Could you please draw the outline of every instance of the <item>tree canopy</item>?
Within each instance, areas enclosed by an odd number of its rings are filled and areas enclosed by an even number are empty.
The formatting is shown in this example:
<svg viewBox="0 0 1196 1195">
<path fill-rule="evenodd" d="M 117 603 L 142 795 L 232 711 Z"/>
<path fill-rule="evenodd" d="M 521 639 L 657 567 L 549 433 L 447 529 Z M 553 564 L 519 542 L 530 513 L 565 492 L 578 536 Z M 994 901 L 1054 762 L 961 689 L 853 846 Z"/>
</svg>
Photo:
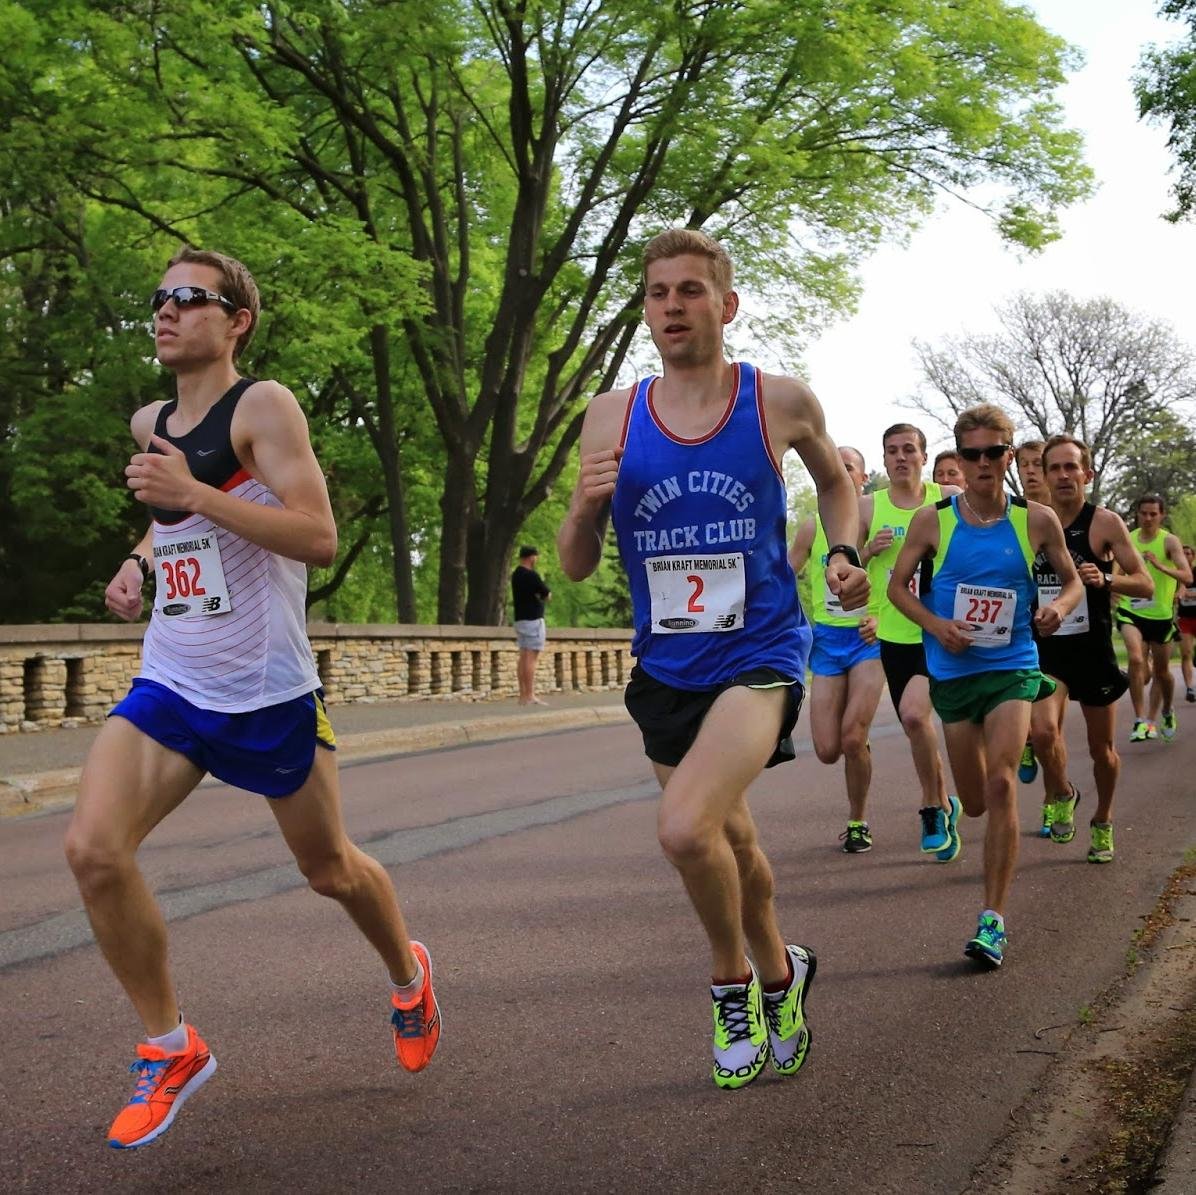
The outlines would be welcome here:
<svg viewBox="0 0 1196 1195">
<path fill-rule="evenodd" d="M 1150 121 L 1168 126 L 1168 147 L 1174 156 L 1177 169 L 1177 177 L 1172 190 L 1177 204 L 1167 218 L 1174 221 L 1190 218 L 1196 209 L 1196 0 L 1165 0 L 1159 10 L 1161 14 L 1187 23 L 1187 36 L 1172 46 L 1148 48 L 1143 54 L 1135 80 L 1140 115 Z"/>
<path fill-rule="evenodd" d="M 1085 440 L 1092 452 L 1094 471 L 1093 498 L 1098 501 L 1104 489 L 1121 498 L 1144 480 L 1143 463 L 1152 459 L 1161 478 L 1166 459 L 1170 483 L 1178 483 L 1185 464 L 1183 446 L 1196 397 L 1196 364 L 1190 349 L 1167 323 L 1140 316 L 1108 298 L 1081 300 L 1062 291 L 1044 295 L 1020 294 L 997 309 L 1001 332 L 944 339 L 939 345 L 914 342 L 934 398 L 919 400 L 919 406 L 948 427 L 959 412 L 980 402 L 993 402 L 1011 412 L 1021 430 L 1045 438 L 1063 432 Z"/>
<path fill-rule="evenodd" d="M 27 471 L 12 500 L 53 489 L 55 470 L 30 457 L 40 425 L 53 436 L 52 402 L 68 404 L 97 442 L 72 463 L 73 483 L 111 542 L 138 516 L 126 499 L 109 495 L 122 453 L 116 427 L 136 404 L 165 390 L 146 355 L 144 297 L 180 240 L 224 250 L 249 263 L 266 295 L 266 315 L 249 366 L 295 388 L 313 423 L 353 571 L 391 567 L 397 616 L 413 622 L 428 599 L 438 621 L 496 622 L 519 530 L 547 503 L 563 502 L 586 396 L 611 385 L 633 356 L 642 298 L 636 250 L 648 235 L 670 224 L 704 228 L 727 243 L 743 282 L 767 301 L 770 336 L 794 343 L 855 297 L 854 265 L 882 240 L 902 237 L 949 191 L 985 207 L 1007 240 L 1035 250 L 1057 235 L 1055 211 L 1086 193 L 1091 179 L 1052 96 L 1069 62 L 1068 50 L 1021 6 L 1001 0 L 682 0 L 666 6 L 636 0 L 309 0 L 285 5 L 189 0 L 0 0 L 0 162 L 11 181 L 0 209 L 0 295 L 16 336 L 1 367 L 15 380 L 5 472 Z"/>
</svg>

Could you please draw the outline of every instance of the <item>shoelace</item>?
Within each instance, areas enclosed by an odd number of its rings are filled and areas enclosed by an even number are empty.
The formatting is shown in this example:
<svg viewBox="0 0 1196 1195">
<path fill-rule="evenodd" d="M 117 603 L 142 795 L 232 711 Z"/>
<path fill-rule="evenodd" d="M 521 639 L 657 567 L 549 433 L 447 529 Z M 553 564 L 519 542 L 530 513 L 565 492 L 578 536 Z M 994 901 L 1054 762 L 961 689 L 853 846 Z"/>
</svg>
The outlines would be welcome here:
<svg viewBox="0 0 1196 1195">
<path fill-rule="evenodd" d="M 394 1008 L 391 1019 L 396 1033 L 402 1038 L 418 1038 L 424 1035 L 424 1013 L 422 999 L 415 1007 L 408 1009 Z"/>
<path fill-rule="evenodd" d="M 923 830 L 924 834 L 930 834 L 938 831 L 938 817 L 939 809 L 935 807 L 924 808 L 919 811 L 923 824 Z"/>
<path fill-rule="evenodd" d="M 156 1088 L 162 1073 L 168 1065 L 168 1060 L 156 1060 L 139 1058 L 129 1066 L 129 1071 L 139 1075 L 130 1103 L 146 1103 Z"/>
<path fill-rule="evenodd" d="M 745 988 L 729 991 L 713 998 L 719 1013 L 719 1018 L 726 1030 L 728 1044 L 750 1038 L 751 1030 L 749 1012 L 749 988 Z"/>
<path fill-rule="evenodd" d="M 839 841 L 847 842 L 864 841 L 867 830 L 864 826 L 849 826 L 846 830 L 839 835 Z"/>
<path fill-rule="evenodd" d="M 994 946 L 999 945 L 1004 937 L 1004 932 L 994 921 L 984 921 L 978 928 L 977 937 L 987 945 Z"/>
</svg>

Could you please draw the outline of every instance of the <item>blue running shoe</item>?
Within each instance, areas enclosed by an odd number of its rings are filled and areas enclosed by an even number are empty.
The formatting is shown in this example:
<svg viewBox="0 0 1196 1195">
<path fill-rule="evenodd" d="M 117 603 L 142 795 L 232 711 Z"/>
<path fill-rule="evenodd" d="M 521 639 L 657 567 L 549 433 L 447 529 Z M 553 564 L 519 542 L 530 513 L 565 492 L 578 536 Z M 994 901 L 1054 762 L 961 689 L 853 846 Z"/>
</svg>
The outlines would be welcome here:
<svg viewBox="0 0 1196 1195">
<path fill-rule="evenodd" d="M 1022 783 L 1029 784 L 1034 781 L 1038 773 L 1038 763 L 1031 742 L 1026 741 L 1020 760 L 1018 770 L 1018 778 Z"/>
<path fill-rule="evenodd" d="M 1002 920 L 990 913 L 981 913 L 976 935 L 964 945 L 964 954 L 982 965 L 992 969 L 1000 968 L 1003 961 L 1003 954 L 1007 939 Z"/>
<path fill-rule="evenodd" d="M 950 841 L 947 823 L 947 811 L 937 805 L 919 809 L 919 815 L 922 821 L 921 852 L 926 853 L 936 853 L 946 848 Z"/>
<path fill-rule="evenodd" d="M 957 828 L 961 812 L 961 804 L 957 796 L 951 794 L 948 798 L 950 808 L 947 817 L 947 828 L 949 839 L 947 846 L 935 853 L 935 859 L 940 862 L 950 862 L 957 858 L 960 853 L 962 844 L 961 837 Z"/>
</svg>

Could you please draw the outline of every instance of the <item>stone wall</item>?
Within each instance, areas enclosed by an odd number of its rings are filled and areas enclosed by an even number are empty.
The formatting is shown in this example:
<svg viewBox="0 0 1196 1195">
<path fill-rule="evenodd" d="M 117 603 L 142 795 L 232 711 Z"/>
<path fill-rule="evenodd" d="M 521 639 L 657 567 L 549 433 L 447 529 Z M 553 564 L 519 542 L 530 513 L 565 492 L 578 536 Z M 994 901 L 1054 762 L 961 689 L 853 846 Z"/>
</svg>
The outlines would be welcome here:
<svg viewBox="0 0 1196 1195">
<path fill-rule="evenodd" d="M 516 650 L 513 629 L 500 627 L 311 624 L 307 628 L 320 677 L 330 703 L 406 700 L 474 701 L 517 695 Z M 0 734 L 99 721 L 126 692 L 139 667 L 143 625 L 65 624 L 0 627 Z M 538 660 L 537 692 L 592 691 L 623 687 L 632 665 L 629 631 L 549 628 L 547 647 Z"/>
</svg>

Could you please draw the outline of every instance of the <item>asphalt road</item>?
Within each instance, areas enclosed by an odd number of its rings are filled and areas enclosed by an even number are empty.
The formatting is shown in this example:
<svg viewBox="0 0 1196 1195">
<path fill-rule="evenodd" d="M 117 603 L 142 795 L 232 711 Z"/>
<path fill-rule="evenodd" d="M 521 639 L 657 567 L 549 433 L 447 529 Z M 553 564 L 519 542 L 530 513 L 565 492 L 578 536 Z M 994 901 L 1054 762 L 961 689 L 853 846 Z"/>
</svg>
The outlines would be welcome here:
<svg viewBox="0 0 1196 1195">
<path fill-rule="evenodd" d="M 304 889 L 262 801 L 225 788 L 202 789 L 148 840 L 143 865 L 172 917 L 172 956 L 185 1011 L 219 1058 L 219 1071 L 158 1143 L 130 1154 L 108 1150 L 103 1132 L 132 1087 L 127 1067 L 139 1027 L 88 935 L 60 846 L 66 813 L 5 822 L 0 837 L 0 1191 L 707 1191 L 735 1185 L 751 1191 L 961 1192 L 1008 1129 L 1010 1113 L 1038 1083 L 1062 1028 L 1122 972 L 1134 931 L 1194 839 L 1190 779 L 1196 759 L 1196 718 L 1185 709 L 1177 742 L 1126 745 L 1114 865 L 1086 865 L 1086 833 L 1065 847 L 1033 838 L 1041 789 L 1022 788 L 1022 856 L 1009 917 L 1010 949 L 1002 971 L 980 974 L 961 954 L 980 905 L 980 828 L 965 822 L 962 859 L 942 866 L 919 855 L 916 787 L 907 749 L 886 704 L 874 733 L 873 852 L 849 857 L 837 850 L 846 815 L 840 773 L 806 754 L 758 780 L 751 801 L 775 870 L 783 932 L 816 950 L 820 964 L 807 1009 L 814 1040 L 806 1068 L 786 1081 L 768 1073 L 743 1092 L 719 1092 L 709 1080 L 708 954 L 679 882 L 654 842 L 654 788 L 633 727 L 616 726 L 345 766 L 342 775 L 350 830 L 395 876 L 412 931 L 429 944 L 446 1029 L 429 1070 L 409 1077 L 392 1060 L 385 974 L 339 909 Z M 1086 823 L 1092 807 L 1080 720 L 1067 723 Z"/>
</svg>

